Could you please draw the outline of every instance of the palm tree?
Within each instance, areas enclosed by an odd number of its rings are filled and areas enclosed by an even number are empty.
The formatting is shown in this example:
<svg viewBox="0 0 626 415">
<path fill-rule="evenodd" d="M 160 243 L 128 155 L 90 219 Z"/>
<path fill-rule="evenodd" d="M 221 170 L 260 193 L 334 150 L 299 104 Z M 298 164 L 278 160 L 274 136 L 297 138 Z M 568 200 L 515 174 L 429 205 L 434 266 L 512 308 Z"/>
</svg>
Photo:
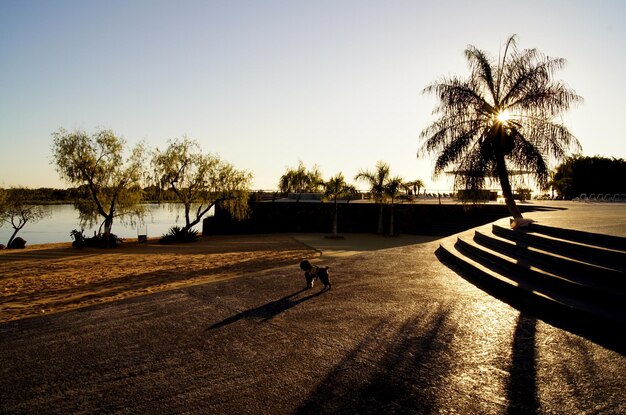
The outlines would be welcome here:
<svg viewBox="0 0 626 415">
<path fill-rule="evenodd" d="M 388 164 L 381 161 L 377 161 L 376 168 L 374 171 L 362 170 L 356 175 L 354 180 L 359 180 L 367 182 L 370 187 L 370 191 L 375 202 L 375 203 L 379 204 L 379 215 L 377 233 L 379 234 L 383 234 L 383 204 L 385 200 L 385 185 L 389 177 L 390 172 L 390 168 Z"/>
<path fill-rule="evenodd" d="M 396 176 L 389 179 L 385 186 L 385 193 L 390 200 L 391 204 L 390 211 L 390 222 L 389 235 L 394 236 L 394 204 L 395 200 L 400 194 L 401 190 L 405 185 L 401 177 Z"/>
<path fill-rule="evenodd" d="M 463 79 L 458 77 L 444 78 L 426 87 L 424 92 L 436 94 L 440 102 L 433 112 L 439 117 L 421 132 L 422 146 L 418 154 L 430 153 L 437 156 L 434 174 L 438 175 L 451 165 L 454 169 L 455 186 L 476 190 L 485 187 L 485 178 L 494 177 L 498 179 L 508 208 L 514 220 L 512 224 L 515 228 L 527 224 L 513 198 L 507 164 L 513 169 L 528 170 L 541 187 L 548 180 L 550 169 L 548 165 L 551 159 L 562 160 L 569 150 L 581 148 L 578 141 L 557 118 L 572 105 L 582 102 L 582 98 L 560 81 L 553 80 L 553 74 L 565 65 L 565 59 L 548 57 L 533 49 L 517 50 L 515 36 L 511 36 L 506 42 L 502 57 L 495 61 L 485 52 L 470 45 L 464 52 L 470 66 L 470 77 Z"/>
<path fill-rule="evenodd" d="M 425 187 L 425 186 L 424 182 L 420 179 L 416 179 L 416 180 L 410 182 L 406 182 L 405 185 L 406 186 L 408 190 L 413 190 L 416 197 L 419 196 L 420 190 Z"/>
<path fill-rule="evenodd" d="M 338 173 L 338 174 L 328 180 L 329 181 L 324 182 L 324 198 L 327 200 L 332 200 L 334 203 L 333 228 L 332 226 L 333 237 L 337 237 L 337 229 L 338 215 L 337 200 L 342 197 L 354 194 L 356 191 L 355 187 L 346 183 L 342 173 Z"/>
</svg>

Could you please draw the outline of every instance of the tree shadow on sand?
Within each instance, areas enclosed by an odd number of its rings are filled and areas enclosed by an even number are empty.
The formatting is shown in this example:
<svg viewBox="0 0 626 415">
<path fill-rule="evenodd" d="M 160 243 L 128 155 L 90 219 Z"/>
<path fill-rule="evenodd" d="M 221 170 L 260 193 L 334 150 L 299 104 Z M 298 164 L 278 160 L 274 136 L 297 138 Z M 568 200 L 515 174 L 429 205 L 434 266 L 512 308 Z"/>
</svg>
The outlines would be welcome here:
<svg viewBox="0 0 626 415">
<path fill-rule="evenodd" d="M 279 314 L 303 302 L 316 297 L 327 291 L 326 289 L 302 297 L 298 297 L 298 295 L 307 291 L 309 291 L 304 287 L 303 289 L 297 291 L 284 297 L 255 308 L 247 310 L 227 318 L 208 327 L 207 331 L 217 329 L 236 322 L 243 319 L 260 319 L 260 322 L 265 322 L 270 320 Z"/>
</svg>

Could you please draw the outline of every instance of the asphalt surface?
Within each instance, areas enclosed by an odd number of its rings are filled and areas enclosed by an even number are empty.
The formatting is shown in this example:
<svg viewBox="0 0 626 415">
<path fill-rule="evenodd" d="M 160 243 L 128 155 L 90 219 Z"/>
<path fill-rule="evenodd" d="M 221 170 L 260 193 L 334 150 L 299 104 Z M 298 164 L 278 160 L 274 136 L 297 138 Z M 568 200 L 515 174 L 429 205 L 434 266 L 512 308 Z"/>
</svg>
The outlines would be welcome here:
<svg viewBox="0 0 626 415">
<path fill-rule="evenodd" d="M 179 289 L 53 315 L 0 324 L 0 413 L 19 414 L 117 413 L 122 414 L 165 413 L 213 414 L 371 414 L 386 413 L 533 414 L 626 414 L 626 354 L 558 327 L 493 298 L 438 261 L 434 254 L 438 241 L 407 241 L 352 250 L 350 255 L 323 255 L 311 262 L 331 266 L 332 291 L 322 291 L 320 286 L 304 291 L 305 280 L 297 265 L 253 272 L 236 279 Z M 344 244 L 360 245 L 349 236 Z"/>
<path fill-rule="evenodd" d="M 523 216 L 532 219 L 543 225 L 558 227 L 568 229 L 573 229 L 602 234 L 626 237 L 626 203 L 590 203 L 566 201 L 534 201 L 529 203 L 536 205 L 557 208 L 557 210 L 528 212 Z"/>
</svg>

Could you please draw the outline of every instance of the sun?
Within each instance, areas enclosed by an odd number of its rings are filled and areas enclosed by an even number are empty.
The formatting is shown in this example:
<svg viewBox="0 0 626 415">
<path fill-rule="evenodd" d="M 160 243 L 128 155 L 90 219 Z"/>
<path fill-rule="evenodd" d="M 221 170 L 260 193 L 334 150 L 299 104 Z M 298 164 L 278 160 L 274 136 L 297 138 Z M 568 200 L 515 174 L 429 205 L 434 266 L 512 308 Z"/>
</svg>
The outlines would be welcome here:
<svg viewBox="0 0 626 415">
<path fill-rule="evenodd" d="M 509 114 L 508 110 L 504 109 L 504 110 L 499 111 L 497 115 L 497 118 L 500 123 L 504 123 L 508 121 L 508 120 L 512 118 L 510 112 Z"/>
</svg>

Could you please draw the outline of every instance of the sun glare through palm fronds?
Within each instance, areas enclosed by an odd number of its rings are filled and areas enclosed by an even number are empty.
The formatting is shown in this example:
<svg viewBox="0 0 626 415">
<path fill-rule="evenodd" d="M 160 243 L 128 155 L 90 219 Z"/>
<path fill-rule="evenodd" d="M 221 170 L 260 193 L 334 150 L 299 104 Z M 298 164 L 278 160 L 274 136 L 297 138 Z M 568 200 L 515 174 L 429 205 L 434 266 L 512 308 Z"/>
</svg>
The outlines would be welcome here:
<svg viewBox="0 0 626 415">
<path fill-rule="evenodd" d="M 497 120 L 501 123 L 505 123 L 512 118 L 512 116 L 509 112 L 509 111 L 505 109 L 500 111 L 499 111 L 497 115 Z"/>
<path fill-rule="evenodd" d="M 471 72 L 467 77 L 444 77 L 426 87 L 424 92 L 436 95 L 439 100 L 434 112 L 437 118 L 421 132 L 422 145 L 421 154 L 427 153 L 436 156 L 435 176 L 451 167 L 455 170 L 455 188 L 478 190 L 486 185 L 485 177 L 498 177 L 507 206 L 514 218 L 521 219 L 522 215 L 514 202 L 509 179 L 509 170 L 523 170 L 531 172 L 530 176 L 541 186 L 548 181 L 551 162 L 562 160 L 570 150 L 579 150 L 580 146 L 577 139 L 561 121 L 561 115 L 572 106 L 582 102 L 582 98 L 560 81 L 554 78 L 554 74 L 565 66 L 565 59 L 548 57 L 535 49 L 518 49 L 515 35 L 505 42 L 504 52 L 495 60 L 486 52 L 470 45 L 465 52 Z"/>
</svg>

